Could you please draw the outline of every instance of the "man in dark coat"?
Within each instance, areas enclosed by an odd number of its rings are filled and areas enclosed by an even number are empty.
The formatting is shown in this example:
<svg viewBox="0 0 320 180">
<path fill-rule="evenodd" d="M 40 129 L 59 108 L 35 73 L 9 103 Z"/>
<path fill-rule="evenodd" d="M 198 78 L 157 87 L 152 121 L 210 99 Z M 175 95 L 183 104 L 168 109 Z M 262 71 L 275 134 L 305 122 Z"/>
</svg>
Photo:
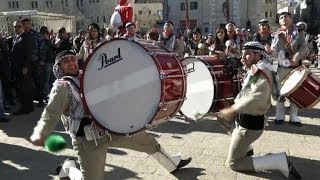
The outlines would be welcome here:
<svg viewBox="0 0 320 180">
<path fill-rule="evenodd" d="M 13 44 L 10 57 L 12 62 L 13 70 L 15 77 L 16 75 L 18 95 L 21 105 L 18 111 L 13 114 L 15 115 L 21 115 L 29 113 L 34 110 L 33 103 L 34 84 L 33 83 L 31 73 L 32 60 L 33 46 L 33 39 L 29 34 L 24 32 L 24 27 L 21 21 L 17 21 L 13 23 L 16 34 L 15 38 L 14 36 Z"/>
</svg>

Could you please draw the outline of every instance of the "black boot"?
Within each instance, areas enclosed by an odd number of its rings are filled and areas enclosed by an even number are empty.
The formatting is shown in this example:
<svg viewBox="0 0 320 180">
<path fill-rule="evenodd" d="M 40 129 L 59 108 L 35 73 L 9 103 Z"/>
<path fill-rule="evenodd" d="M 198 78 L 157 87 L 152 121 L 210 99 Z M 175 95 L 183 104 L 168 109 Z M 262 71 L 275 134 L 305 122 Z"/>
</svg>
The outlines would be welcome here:
<svg viewBox="0 0 320 180">
<path fill-rule="evenodd" d="M 289 173 L 289 177 L 290 175 L 296 178 L 297 179 L 302 179 L 302 178 L 301 176 L 298 172 L 294 167 L 290 161 L 288 161 Z"/>
<path fill-rule="evenodd" d="M 181 168 L 187 165 L 191 162 L 192 158 L 190 157 L 186 159 L 181 159 L 181 160 L 178 165 L 176 169 L 172 172 L 171 173 L 175 172 Z"/>
<path fill-rule="evenodd" d="M 253 155 L 254 153 L 253 149 L 249 150 L 246 154 L 246 157 L 249 157 Z"/>
</svg>

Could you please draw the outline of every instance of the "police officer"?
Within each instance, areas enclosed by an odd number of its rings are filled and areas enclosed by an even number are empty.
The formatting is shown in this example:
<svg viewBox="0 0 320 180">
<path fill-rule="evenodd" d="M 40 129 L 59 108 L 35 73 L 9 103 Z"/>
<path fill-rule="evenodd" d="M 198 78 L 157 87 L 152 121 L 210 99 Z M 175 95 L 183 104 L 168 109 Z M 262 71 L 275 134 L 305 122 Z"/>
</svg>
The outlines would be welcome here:
<svg viewBox="0 0 320 180">
<path fill-rule="evenodd" d="M 288 163 L 286 154 L 284 153 L 269 154 L 264 156 L 250 157 L 253 152 L 252 150 L 250 155 L 248 152 L 251 148 L 251 144 L 261 136 L 265 128 L 267 118 L 265 115 L 271 104 L 271 93 L 275 99 L 279 96 L 279 88 L 277 88 L 276 77 L 271 65 L 268 60 L 269 58 L 263 46 L 257 42 L 248 42 L 243 45 L 242 55 L 243 61 L 246 67 L 249 69 L 245 77 L 242 89 L 236 97 L 235 102 L 231 107 L 221 110 L 218 117 L 224 119 L 224 121 L 231 122 L 235 115 L 239 112 L 239 117 L 236 118 L 236 126 L 232 133 L 227 162 L 227 166 L 236 171 L 252 171 L 256 172 L 266 170 L 277 170 L 287 177 L 291 174 L 299 178 L 300 176 L 289 161 Z"/>
</svg>

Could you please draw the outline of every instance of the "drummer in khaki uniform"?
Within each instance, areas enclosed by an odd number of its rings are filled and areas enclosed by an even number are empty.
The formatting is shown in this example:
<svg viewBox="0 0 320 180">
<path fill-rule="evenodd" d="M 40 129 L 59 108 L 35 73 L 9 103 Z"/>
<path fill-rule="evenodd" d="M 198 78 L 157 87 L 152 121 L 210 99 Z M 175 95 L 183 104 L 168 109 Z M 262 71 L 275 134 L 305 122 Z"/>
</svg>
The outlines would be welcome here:
<svg viewBox="0 0 320 180">
<path fill-rule="evenodd" d="M 96 134 L 97 138 L 90 140 L 93 135 L 84 130 L 88 127 L 94 127 L 99 131 L 100 129 L 92 123 L 92 121 L 84 110 L 82 102 L 80 98 L 79 89 L 79 78 L 78 80 L 79 70 L 77 60 L 75 54 L 70 51 L 63 51 L 57 55 L 54 67 L 54 73 L 57 78 L 50 93 L 50 99 L 41 116 L 30 138 L 31 141 L 34 145 L 43 146 L 45 139 L 61 119 L 66 129 L 71 136 L 73 148 L 77 153 L 79 160 L 81 172 L 79 170 L 75 173 L 68 169 L 67 163 L 71 164 L 70 161 L 66 161 L 62 167 L 59 176 L 69 176 L 70 178 L 75 176 L 80 177 L 85 180 L 104 180 L 104 170 L 106 158 L 106 149 L 109 147 L 119 147 L 131 149 L 149 154 L 153 157 L 170 172 L 172 172 L 188 164 L 191 160 L 191 158 L 184 160 L 182 159 L 180 154 L 173 156 L 169 155 L 161 146 L 152 135 L 149 135 L 145 130 L 130 137 L 121 136 L 106 134 L 108 135 L 100 135 Z"/>
<path fill-rule="evenodd" d="M 257 42 L 248 42 L 243 45 L 242 55 L 243 61 L 246 67 L 249 69 L 245 77 L 242 89 L 236 97 L 235 102 L 231 107 L 221 110 L 218 117 L 223 119 L 222 122 L 231 122 L 236 114 L 239 113 L 239 117 L 236 118 L 236 126 L 232 133 L 232 134 L 228 157 L 226 164 L 228 166 L 233 170 L 238 171 L 251 171 L 256 172 L 266 170 L 278 170 L 285 176 L 293 175 L 299 178 L 300 176 L 287 159 L 286 153 L 278 153 L 261 156 L 251 157 L 253 149 L 250 154 L 251 144 L 261 136 L 265 127 L 267 119 L 265 115 L 271 104 L 271 94 L 274 99 L 279 98 L 279 87 L 276 80 L 276 76 L 273 70 L 269 60 L 270 59 L 265 50 L 263 45 Z"/>
<path fill-rule="evenodd" d="M 279 16 L 280 29 L 274 33 L 274 36 L 271 47 L 273 55 L 277 56 L 278 62 L 278 67 L 277 71 L 279 79 L 279 82 L 282 82 L 289 73 L 294 69 L 302 65 L 301 63 L 302 59 L 308 51 L 307 45 L 305 41 L 304 33 L 297 28 L 293 23 L 292 15 L 288 12 L 282 12 Z M 285 119 L 285 108 L 284 104 L 285 98 L 283 97 L 276 103 L 276 117 L 275 124 L 282 124 Z M 297 117 L 298 108 L 295 104 L 291 103 L 290 108 L 290 121 L 289 119 L 290 124 L 297 126 L 301 126 L 301 120 Z"/>
</svg>

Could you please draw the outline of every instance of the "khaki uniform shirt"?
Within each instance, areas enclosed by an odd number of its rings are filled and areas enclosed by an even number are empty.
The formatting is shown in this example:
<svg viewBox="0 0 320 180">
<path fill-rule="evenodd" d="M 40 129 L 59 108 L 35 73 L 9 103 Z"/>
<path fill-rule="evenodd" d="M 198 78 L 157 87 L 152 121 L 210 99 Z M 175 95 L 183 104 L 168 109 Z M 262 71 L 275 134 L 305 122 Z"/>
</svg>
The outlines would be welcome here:
<svg viewBox="0 0 320 180">
<path fill-rule="evenodd" d="M 52 89 L 49 97 L 50 97 L 49 101 L 43 112 L 39 121 L 34 129 L 34 131 L 46 136 L 52 131 L 61 119 L 66 130 L 69 130 L 68 124 L 69 116 L 70 99 L 69 94 L 69 87 L 68 83 L 63 81 L 60 81 L 54 85 Z"/>
<path fill-rule="evenodd" d="M 244 81 L 243 87 L 242 89 L 237 96 L 235 100 L 235 104 L 232 105 L 232 107 L 242 114 L 247 114 L 256 116 L 259 115 L 264 115 L 267 111 L 271 105 L 271 95 L 272 87 L 270 83 L 271 83 L 272 76 L 270 71 L 266 69 L 263 69 L 265 73 L 265 75 L 261 72 L 262 70 L 260 70 L 255 74 L 253 79 L 256 79 L 254 80 L 249 80 L 252 75 L 250 75 L 250 71 L 247 75 Z M 267 75 L 270 80 L 270 81 L 266 78 L 268 77 L 264 76 Z"/>
</svg>

